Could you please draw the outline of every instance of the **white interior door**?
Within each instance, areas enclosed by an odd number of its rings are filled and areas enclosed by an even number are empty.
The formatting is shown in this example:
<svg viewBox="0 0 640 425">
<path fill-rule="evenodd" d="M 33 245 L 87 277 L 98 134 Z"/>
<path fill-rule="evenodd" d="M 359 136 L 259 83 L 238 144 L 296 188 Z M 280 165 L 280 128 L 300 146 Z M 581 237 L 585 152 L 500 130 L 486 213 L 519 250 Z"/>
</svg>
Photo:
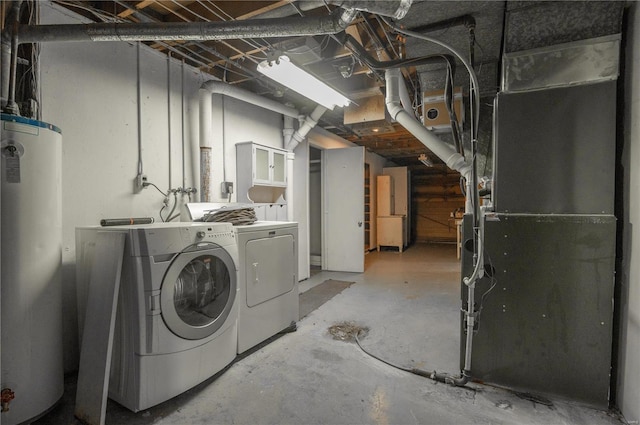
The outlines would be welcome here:
<svg viewBox="0 0 640 425">
<path fill-rule="evenodd" d="M 355 147 L 354 148 L 332 149 L 323 150 L 322 166 L 323 192 L 323 202 L 324 210 L 322 227 L 323 231 L 323 269 L 327 270 L 353 272 L 364 272 L 364 147 Z"/>
</svg>

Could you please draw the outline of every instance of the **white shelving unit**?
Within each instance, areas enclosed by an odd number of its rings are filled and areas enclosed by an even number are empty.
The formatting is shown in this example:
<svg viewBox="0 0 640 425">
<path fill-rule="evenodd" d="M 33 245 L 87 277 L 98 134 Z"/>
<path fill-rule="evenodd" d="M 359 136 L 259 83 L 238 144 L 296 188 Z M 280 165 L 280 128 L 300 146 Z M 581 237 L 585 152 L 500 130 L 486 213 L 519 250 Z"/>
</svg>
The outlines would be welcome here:
<svg viewBox="0 0 640 425">
<path fill-rule="evenodd" d="M 287 184 L 287 168 L 286 164 L 287 150 L 265 146 L 251 142 L 244 142 L 236 145 L 237 177 L 237 202 L 260 203 L 277 203 L 284 194 Z"/>
</svg>

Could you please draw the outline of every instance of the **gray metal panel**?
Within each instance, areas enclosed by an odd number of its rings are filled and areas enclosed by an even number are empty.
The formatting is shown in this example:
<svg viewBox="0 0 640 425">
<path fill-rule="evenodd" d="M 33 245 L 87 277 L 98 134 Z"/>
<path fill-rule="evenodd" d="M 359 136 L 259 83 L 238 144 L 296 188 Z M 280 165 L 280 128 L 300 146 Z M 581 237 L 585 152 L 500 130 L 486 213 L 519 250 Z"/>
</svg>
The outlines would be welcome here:
<svg viewBox="0 0 640 425">
<path fill-rule="evenodd" d="M 513 213 L 598 214 L 614 214 L 614 176 L 616 125 L 616 82 L 611 82 L 520 93 L 499 93 L 498 98 L 498 109 L 496 123 L 493 199 L 496 211 Z"/>
<path fill-rule="evenodd" d="M 599 408 L 607 409 L 610 380 L 616 219 L 612 216 L 556 215 L 498 215 L 499 221 L 486 221 L 486 257 L 496 270 L 496 286 L 485 296 L 473 345 L 472 372 L 474 378 L 522 391 L 566 398 Z M 485 278 L 477 286 L 477 302 L 492 284 Z M 463 274 L 471 267 L 469 252 L 463 254 Z M 465 235 L 470 236 L 469 226 L 465 226 Z M 463 287 L 463 302 L 466 298 L 466 291 Z"/>
<path fill-rule="evenodd" d="M 505 43 L 504 52 L 511 52 L 531 49 L 619 33 L 621 29 L 625 1 L 527 1 L 508 1 L 507 6 Z"/>
<path fill-rule="evenodd" d="M 97 232 L 96 240 L 95 257 L 102 259 L 93 263 L 90 274 L 90 283 L 88 292 L 87 309 L 93 314 L 87 314 L 82 342 L 74 416 L 89 424 L 105 424 L 108 391 L 117 303 L 120 286 L 120 279 L 123 262 L 126 231 L 122 230 L 118 232 Z"/>
<path fill-rule="evenodd" d="M 517 91 L 523 91 L 582 84 L 589 84 L 617 79 L 619 71 L 620 33 L 609 36 L 524 51 L 505 54 L 503 58 L 503 70 L 502 91 L 508 92 Z"/>
</svg>

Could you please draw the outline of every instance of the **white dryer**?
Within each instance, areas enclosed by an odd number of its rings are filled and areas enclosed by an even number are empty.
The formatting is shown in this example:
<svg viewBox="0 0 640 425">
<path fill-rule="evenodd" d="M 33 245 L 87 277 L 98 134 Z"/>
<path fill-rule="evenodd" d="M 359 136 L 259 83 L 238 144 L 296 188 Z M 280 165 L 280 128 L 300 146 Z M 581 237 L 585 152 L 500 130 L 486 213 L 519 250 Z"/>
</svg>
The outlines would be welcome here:
<svg viewBox="0 0 640 425">
<path fill-rule="evenodd" d="M 240 265 L 239 270 L 238 350 L 239 354 L 270 338 L 299 320 L 298 278 L 297 267 L 298 262 L 297 245 L 298 225 L 294 222 L 275 222 L 259 221 L 249 225 L 234 226 L 238 241 Z"/>
<path fill-rule="evenodd" d="M 161 223 L 148 225 L 76 228 L 77 279 L 80 335 L 82 335 L 89 278 L 93 263 L 101 259 L 94 257 L 98 232 L 127 232 L 117 311 L 109 387 L 109 397 L 135 412 L 151 407 L 180 394 L 214 375 L 232 362 L 236 356 L 238 299 L 237 267 L 239 263 L 236 236 L 230 223 Z"/>
</svg>

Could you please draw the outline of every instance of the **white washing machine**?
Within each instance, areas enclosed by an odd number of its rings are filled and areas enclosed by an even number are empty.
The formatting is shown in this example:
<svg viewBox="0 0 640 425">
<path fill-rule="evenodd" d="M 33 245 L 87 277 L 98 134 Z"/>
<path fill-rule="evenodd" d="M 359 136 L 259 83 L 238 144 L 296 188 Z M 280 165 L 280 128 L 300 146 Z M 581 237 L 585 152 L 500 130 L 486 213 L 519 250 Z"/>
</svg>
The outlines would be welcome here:
<svg viewBox="0 0 640 425">
<path fill-rule="evenodd" d="M 233 226 L 237 236 L 240 263 L 239 272 L 238 349 L 238 353 L 242 353 L 269 338 L 298 321 L 299 309 L 297 263 L 298 265 L 297 243 L 298 225 L 294 222 L 275 222 L 259 221 L 249 225 Z"/>
<path fill-rule="evenodd" d="M 237 279 L 239 259 L 235 231 L 230 223 L 161 223 L 148 225 L 76 228 L 77 281 L 80 334 L 82 336 L 89 280 L 93 263 L 100 260 L 94 256 L 99 232 L 125 231 L 127 235 L 117 311 L 109 387 L 109 397 L 135 412 L 151 407 L 180 394 L 214 375 L 232 362 L 236 356 L 237 341 L 238 285 Z"/>
</svg>

